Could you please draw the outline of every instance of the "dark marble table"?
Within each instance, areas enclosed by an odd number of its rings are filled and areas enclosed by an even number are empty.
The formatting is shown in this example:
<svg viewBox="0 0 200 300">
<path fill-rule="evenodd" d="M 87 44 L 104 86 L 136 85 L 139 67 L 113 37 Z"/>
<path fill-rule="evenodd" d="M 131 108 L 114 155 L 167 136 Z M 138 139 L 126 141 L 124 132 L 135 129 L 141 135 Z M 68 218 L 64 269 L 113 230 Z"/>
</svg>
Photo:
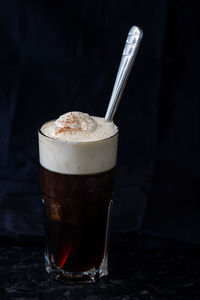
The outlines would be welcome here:
<svg viewBox="0 0 200 300">
<path fill-rule="evenodd" d="M 100 279 L 96 284 L 75 285 L 71 286 L 64 283 L 50 280 L 48 275 L 44 269 L 43 250 L 41 246 L 30 246 L 19 244 L 3 244 L 0 248 L 0 299 L 36 300 L 41 299 L 54 299 L 59 300 L 63 299 L 98 300 L 103 299 L 114 300 L 143 300 L 147 299 L 166 300 L 177 300 L 182 299 L 193 300 L 200 299 L 200 250 L 193 248 L 185 250 L 181 249 L 172 251 L 166 250 L 143 252 L 139 252 L 120 250 L 113 246 L 111 247 L 109 264 L 110 266 L 110 275 L 106 278 Z"/>
</svg>

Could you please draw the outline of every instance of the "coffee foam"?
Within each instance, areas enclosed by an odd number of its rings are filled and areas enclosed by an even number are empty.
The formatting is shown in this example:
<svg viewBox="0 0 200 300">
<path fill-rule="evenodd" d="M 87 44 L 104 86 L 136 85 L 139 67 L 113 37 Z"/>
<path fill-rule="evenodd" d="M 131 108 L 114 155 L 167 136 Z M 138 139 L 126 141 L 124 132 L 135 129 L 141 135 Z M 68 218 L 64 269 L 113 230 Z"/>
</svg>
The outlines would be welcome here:
<svg viewBox="0 0 200 300">
<path fill-rule="evenodd" d="M 70 112 L 61 116 L 55 121 L 50 122 L 44 125 L 41 130 L 44 134 L 55 139 L 62 140 L 62 141 L 83 142 L 96 141 L 104 139 L 114 135 L 118 130 L 116 126 L 113 122 L 108 122 L 103 118 L 92 116 L 92 117 L 85 113 L 79 112 Z"/>
<path fill-rule="evenodd" d="M 58 129 L 58 121 L 64 122 L 62 119 L 55 121 L 51 121 L 44 124 L 39 132 L 39 146 L 40 164 L 48 170 L 63 174 L 83 175 L 100 173 L 111 169 L 116 165 L 118 137 L 117 128 L 114 124 L 106 121 L 102 118 L 96 117 L 89 117 L 92 118 L 92 122 L 88 121 L 87 123 L 86 130 L 82 130 L 72 129 L 72 134 L 70 134 L 68 130 L 67 135 L 65 130 L 54 137 L 56 126 Z M 79 129 L 85 126 L 82 121 L 78 123 Z M 88 120 L 88 116 L 84 116 L 84 118 Z M 94 121 L 97 123 L 93 126 Z"/>
</svg>

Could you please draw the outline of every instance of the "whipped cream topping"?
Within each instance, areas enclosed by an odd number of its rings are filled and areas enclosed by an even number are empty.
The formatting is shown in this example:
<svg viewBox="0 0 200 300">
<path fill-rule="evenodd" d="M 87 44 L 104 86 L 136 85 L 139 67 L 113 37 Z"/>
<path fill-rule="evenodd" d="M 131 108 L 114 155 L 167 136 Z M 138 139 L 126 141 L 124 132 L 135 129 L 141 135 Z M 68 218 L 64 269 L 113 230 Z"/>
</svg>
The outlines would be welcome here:
<svg viewBox="0 0 200 300">
<path fill-rule="evenodd" d="M 78 131 L 91 132 L 95 129 L 97 125 L 94 119 L 92 118 L 86 113 L 76 112 L 77 111 L 73 112 L 69 112 L 62 115 L 55 121 L 56 129 L 57 133 L 71 130 Z"/>
<path fill-rule="evenodd" d="M 108 122 L 103 118 L 93 116 L 89 116 L 89 114 L 75 111 L 69 112 L 62 115 L 55 121 L 48 122 L 42 126 L 41 131 L 46 135 L 52 138 L 64 141 L 81 142 L 86 142 L 102 140 L 112 136 L 118 131 L 117 126 L 112 122 Z"/>
</svg>

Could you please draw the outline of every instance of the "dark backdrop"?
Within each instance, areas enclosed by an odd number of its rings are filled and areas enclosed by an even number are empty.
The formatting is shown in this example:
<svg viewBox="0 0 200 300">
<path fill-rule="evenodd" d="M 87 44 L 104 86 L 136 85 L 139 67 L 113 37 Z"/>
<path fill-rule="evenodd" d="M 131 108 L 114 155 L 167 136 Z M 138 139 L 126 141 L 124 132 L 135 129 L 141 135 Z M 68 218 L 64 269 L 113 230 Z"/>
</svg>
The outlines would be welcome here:
<svg viewBox="0 0 200 300">
<path fill-rule="evenodd" d="M 133 0 L 118 1 L 114 0 L 78 1 L 1 0 L 0 5 L 0 147 L 0 235 L 12 239 L 26 239 L 33 240 L 43 236 L 42 216 L 42 206 L 40 200 L 37 129 L 46 121 L 68 111 L 77 110 L 100 116 L 104 116 L 112 89 L 128 30 L 133 25 L 139 25 L 144 31 L 144 38 L 115 120 L 120 130 L 119 153 L 115 201 L 112 226 L 113 236 L 128 238 L 137 234 L 140 247 L 159 247 L 162 238 L 200 244 L 200 218 L 199 187 L 200 177 L 199 154 L 200 147 L 199 134 L 199 90 L 200 83 L 199 62 L 200 44 L 198 38 L 200 21 L 197 1 L 183 0 Z"/>
</svg>

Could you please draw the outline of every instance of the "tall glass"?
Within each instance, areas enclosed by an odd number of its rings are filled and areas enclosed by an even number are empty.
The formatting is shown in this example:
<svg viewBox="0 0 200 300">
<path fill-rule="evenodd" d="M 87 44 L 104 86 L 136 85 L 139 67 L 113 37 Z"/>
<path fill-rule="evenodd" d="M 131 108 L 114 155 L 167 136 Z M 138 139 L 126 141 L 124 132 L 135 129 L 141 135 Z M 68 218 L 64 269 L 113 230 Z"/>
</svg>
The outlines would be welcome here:
<svg viewBox="0 0 200 300">
<path fill-rule="evenodd" d="M 114 173 L 117 155 L 118 133 L 106 139 L 92 142 L 69 142 L 57 140 L 46 136 L 39 129 L 39 147 L 41 179 L 42 200 L 45 208 L 46 222 L 46 239 L 45 262 L 47 272 L 51 274 L 51 277 L 73 283 L 77 282 L 94 282 L 99 278 L 108 274 L 108 245 L 110 225 L 110 215 L 112 206 Z"/>
</svg>

